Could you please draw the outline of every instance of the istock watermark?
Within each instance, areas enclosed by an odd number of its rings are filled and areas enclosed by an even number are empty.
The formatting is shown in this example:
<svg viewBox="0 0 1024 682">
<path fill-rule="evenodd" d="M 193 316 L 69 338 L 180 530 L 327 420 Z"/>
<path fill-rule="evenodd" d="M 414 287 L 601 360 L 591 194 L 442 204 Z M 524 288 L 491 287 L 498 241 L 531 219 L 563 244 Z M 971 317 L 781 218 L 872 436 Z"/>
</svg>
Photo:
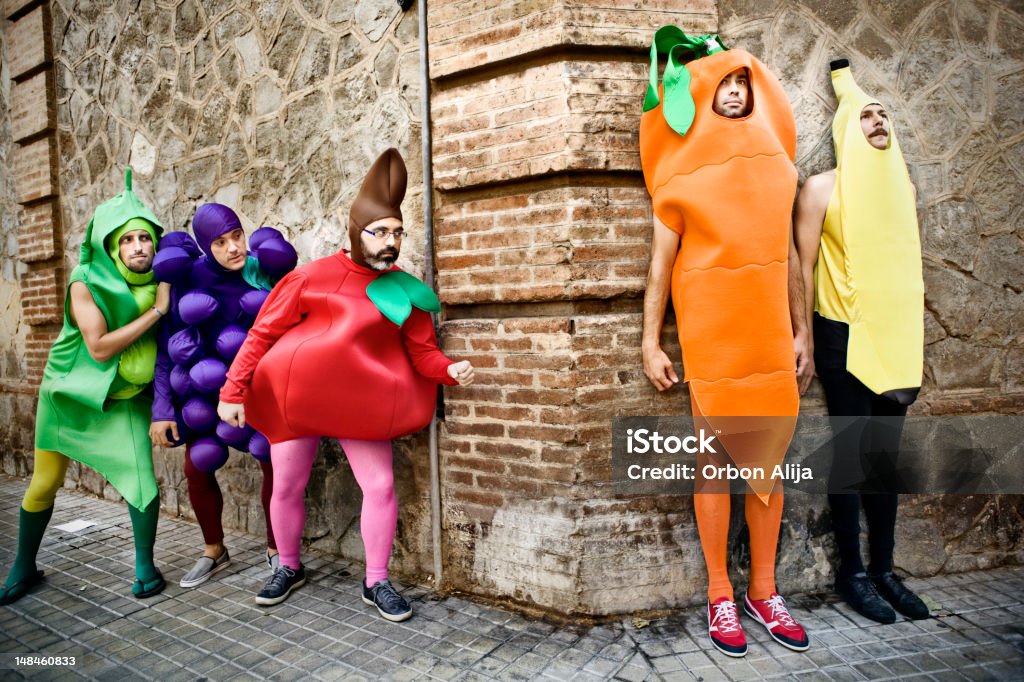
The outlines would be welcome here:
<svg viewBox="0 0 1024 682">
<path fill-rule="evenodd" d="M 662 436 L 659 432 L 646 429 L 627 429 L 627 452 L 631 454 L 644 454 L 648 453 L 663 454 L 675 454 L 682 452 L 693 454 L 699 453 L 712 454 L 718 454 L 714 447 L 715 434 L 708 432 L 704 429 L 700 429 L 697 435 L 690 435 L 682 437 L 675 435 Z"/>
<path fill-rule="evenodd" d="M 780 417 L 724 417 L 700 419 L 698 429 L 691 417 L 623 417 L 612 420 L 612 481 L 617 495 L 683 494 L 724 491 L 743 492 L 765 481 L 782 483 L 786 490 L 817 494 L 879 492 L 965 494 L 1024 494 L 1024 415 L 971 415 L 950 417 L 826 417 L 822 416 Z M 783 445 L 789 432 L 793 433 L 786 456 L 751 458 L 752 443 L 777 443 L 781 432 Z M 729 443 L 744 445 L 730 452 Z M 737 459 L 736 452 L 742 451 L 747 460 Z"/>
</svg>

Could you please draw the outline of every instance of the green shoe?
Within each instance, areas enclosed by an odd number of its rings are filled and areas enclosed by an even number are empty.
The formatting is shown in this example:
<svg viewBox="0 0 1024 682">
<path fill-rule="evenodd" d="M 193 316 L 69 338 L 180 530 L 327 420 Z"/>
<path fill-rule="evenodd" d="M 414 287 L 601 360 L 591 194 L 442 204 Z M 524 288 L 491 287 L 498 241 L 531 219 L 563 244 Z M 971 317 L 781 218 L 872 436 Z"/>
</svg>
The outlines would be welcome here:
<svg viewBox="0 0 1024 682">
<path fill-rule="evenodd" d="M 42 570 L 37 570 L 34 574 L 10 586 L 0 586 L 0 605 L 6 605 L 11 604 L 17 601 L 27 594 L 32 588 L 43 581 L 44 573 Z"/>
<path fill-rule="evenodd" d="M 161 574 L 158 570 L 155 578 L 145 583 L 141 580 L 137 578 L 132 587 L 132 592 L 135 598 L 140 599 L 145 599 L 156 595 L 163 591 L 166 586 L 166 582 Z"/>
</svg>

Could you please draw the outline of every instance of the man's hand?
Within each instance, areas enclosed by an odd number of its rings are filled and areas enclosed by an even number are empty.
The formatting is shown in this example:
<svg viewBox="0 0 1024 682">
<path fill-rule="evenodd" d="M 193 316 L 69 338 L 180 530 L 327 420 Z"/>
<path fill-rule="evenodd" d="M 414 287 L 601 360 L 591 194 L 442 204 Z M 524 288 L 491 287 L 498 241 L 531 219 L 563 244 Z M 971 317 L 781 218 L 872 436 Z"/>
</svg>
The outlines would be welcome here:
<svg viewBox="0 0 1024 682">
<path fill-rule="evenodd" d="M 230 425 L 240 429 L 245 426 L 245 413 L 243 404 L 237 404 L 221 401 L 218 403 L 217 412 L 219 417 Z"/>
<path fill-rule="evenodd" d="M 666 308 L 668 304 L 672 269 L 679 250 L 680 234 L 672 230 L 655 215 L 651 249 L 651 259 L 643 305 L 643 320 L 641 345 L 644 373 L 659 391 L 663 391 L 680 382 L 671 361 L 661 348 L 660 340 Z"/>
<path fill-rule="evenodd" d="M 799 394 L 803 396 L 809 387 L 814 374 L 813 347 L 808 343 L 807 333 L 799 334 L 794 337 L 794 347 Z"/>
<path fill-rule="evenodd" d="M 175 443 L 172 440 L 176 442 L 180 440 L 176 421 L 157 421 L 151 423 L 149 433 L 153 443 L 161 447 L 174 447 Z M 171 433 L 172 439 L 168 439 L 167 435 L 168 429 Z"/>
<path fill-rule="evenodd" d="M 678 383 L 679 379 L 669 358 L 659 346 L 651 349 L 645 348 L 643 352 L 643 365 L 646 376 L 659 391 L 663 391 Z"/>
<path fill-rule="evenodd" d="M 447 371 L 450 377 L 458 382 L 462 386 L 470 385 L 473 381 L 474 377 L 474 369 L 472 365 L 469 361 L 459 361 L 448 366 Z"/>
</svg>

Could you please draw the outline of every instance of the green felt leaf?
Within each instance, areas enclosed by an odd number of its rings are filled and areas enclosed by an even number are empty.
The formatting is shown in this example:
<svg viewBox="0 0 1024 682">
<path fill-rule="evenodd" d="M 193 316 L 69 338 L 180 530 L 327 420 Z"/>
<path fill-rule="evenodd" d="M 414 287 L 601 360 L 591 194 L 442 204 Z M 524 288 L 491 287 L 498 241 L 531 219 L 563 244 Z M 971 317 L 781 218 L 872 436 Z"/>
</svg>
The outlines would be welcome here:
<svg viewBox="0 0 1024 682">
<path fill-rule="evenodd" d="M 695 104 L 689 89 L 691 78 L 690 70 L 683 64 L 676 65 L 673 55 L 683 46 L 677 45 L 671 51 L 663 79 L 665 95 L 665 102 L 663 108 L 663 114 L 670 127 L 681 135 L 685 135 L 692 125 L 695 115 Z"/>
<path fill-rule="evenodd" d="M 412 305 L 427 312 L 440 312 L 440 302 L 434 291 L 420 280 L 403 271 L 391 271 L 384 276 L 394 279 L 405 291 Z"/>
<path fill-rule="evenodd" d="M 695 115 L 695 107 L 690 89 L 691 75 L 684 62 L 714 54 L 726 49 L 716 34 L 707 34 L 696 37 L 690 37 L 677 27 L 669 25 L 661 28 L 656 32 L 650 49 L 651 61 L 649 72 L 649 82 L 644 101 L 643 112 L 649 111 L 661 104 L 658 85 L 658 63 L 660 55 L 666 55 L 667 61 L 663 77 L 664 100 L 663 114 L 670 127 L 681 135 L 685 135 L 691 126 Z"/>
<path fill-rule="evenodd" d="M 366 291 L 367 295 L 384 316 L 400 327 L 411 313 L 412 307 L 408 296 L 403 288 L 392 278 L 382 275 L 368 285 Z"/>
<path fill-rule="evenodd" d="M 367 295 L 385 317 L 401 327 L 411 313 L 413 306 L 427 312 L 440 312 L 440 303 L 435 293 L 425 284 L 402 270 L 393 270 L 379 276 L 366 287 Z"/>
<path fill-rule="evenodd" d="M 251 286 L 256 289 L 267 291 L 271 291 L 278 280 L 272 278 L 268 275 L 260 268 L 258 260 L 249 254 L 242 272 L 242 279 Z"/>
</svg>

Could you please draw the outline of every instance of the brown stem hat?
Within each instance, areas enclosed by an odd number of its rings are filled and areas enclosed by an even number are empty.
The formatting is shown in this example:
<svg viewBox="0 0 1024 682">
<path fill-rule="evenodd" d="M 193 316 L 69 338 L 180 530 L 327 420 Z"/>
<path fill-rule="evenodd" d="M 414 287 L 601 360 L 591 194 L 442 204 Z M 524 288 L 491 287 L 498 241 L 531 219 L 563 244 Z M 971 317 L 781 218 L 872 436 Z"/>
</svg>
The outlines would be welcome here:
<svg viewBox="0 0 1024 682">
<path fill-rule="evenodd" d="M 377 158 L 367 173 L 362 185 L 351 207 L 349 217 L 349 232 L 352 260 L 361 266 L 368 267 L 360 248 L 360 235 L 362 230 L 375 221 L 391 217 L 402 220 L 401 204 L 405 196 L 407 184 L 407 172 L 405 164 L 398 150 L 390 148 Z"/>
</svg>

